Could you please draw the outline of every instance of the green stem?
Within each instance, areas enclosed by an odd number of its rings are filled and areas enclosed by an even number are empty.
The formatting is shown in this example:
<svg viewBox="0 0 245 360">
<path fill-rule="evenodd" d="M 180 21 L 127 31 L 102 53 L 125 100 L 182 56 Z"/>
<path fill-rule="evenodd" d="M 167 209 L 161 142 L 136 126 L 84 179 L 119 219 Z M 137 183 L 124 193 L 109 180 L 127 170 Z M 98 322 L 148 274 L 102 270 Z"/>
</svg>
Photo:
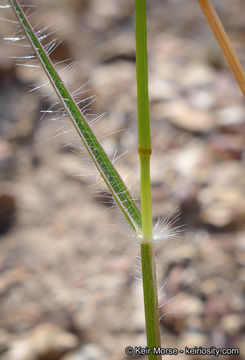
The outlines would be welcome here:
<svg viewBox="0 0 245 360">
<path fill-rule="evenodd" d="M 148 82 L 148 72 L 147 49 L 147 39 L 146 16 L 146 0 L 135 0 L 135 21 L 136 43 L 136 61 L 137 83 L 137 104 L 138 126 L 138 141 L 141 170 L 141 202 L 142 224 L 142 231 L 145 241 L 151 241 L 152 237 L 152 222 L 151 199 L 150 176 L 150 166 L 151 144 L 150 128 L 149 107 Z"/>
<path fill-rule="evenodd" d="M 140 177 L 141 205 L 142 227 L 142 233 L 144 241 L 147 241 L 151 242 L 152 240 L 152 218 L 151 195 L 150 172 L 150 156 L 148 155 L 144 155 L 140 154 Z"/>
<path fill-rule="evenodd" d="M 144 298 L 145 316 L 146 325 L 147 345 L 150 349 L 161 346 L 157 288 L 156 271 L 153 247 L 152 224 L 151 190 L 150 177 L 150 167 L 151 145 L 149 105 L 148 82 L 147 38 L 146 11 L 146 0 L 135 0 L 135 22 L 136 44 L 136 62 L 137 84 L 137 105 L 138 127 L 140 166 L 140 183 L 141 203 L 142 225 L 142 232 L 143 240 L 141 246 L 142 271 Z M 148 356 L 148 359 L 161 359 L 161 355 L 155 355 L 151 352 Z"/>
<path fill-rule="evenodd" d="M 158 298 L 156 282 L 156 269 L 154 257 L 153 246 L 153 242 L 141 242 L 141 247 L 142 277 L 143 281 L 144 296 L 145 316 L 146 329 L 147 343 L 148 348 L 152 349 L 155 347 L 161 347 L 160 328 L 159 314 L 158 305 Z M 155 355 L 151 352 L 148 356 L 148 360 L 155 359 L 162 359 L 161 355 Z"/>
</svg>

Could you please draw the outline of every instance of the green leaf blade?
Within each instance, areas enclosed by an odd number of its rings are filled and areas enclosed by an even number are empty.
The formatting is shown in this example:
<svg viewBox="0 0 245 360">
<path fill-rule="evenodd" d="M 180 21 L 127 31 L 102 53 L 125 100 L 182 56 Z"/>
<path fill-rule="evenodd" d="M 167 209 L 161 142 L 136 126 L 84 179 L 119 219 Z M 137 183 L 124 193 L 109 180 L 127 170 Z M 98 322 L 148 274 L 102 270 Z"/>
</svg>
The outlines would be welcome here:
<svg viewBox="0 0 245 360">
<path fill-rule="evenodd" d="M 129 193 L 127 188 L 120 176 L 116 170 L 92 131 L 78 106 L 70 93 L 64 84 L 54 67 L 50 58 L 35 33 L 25 14 L 24 13 L 18 0 L 8 0 L 23 30 L 44 70 L 55 92 L 77 132 L 95 165 L 126 219 L 134 230 L 139 234 L 141 233 L 141 215 L 139 210 L 134 201 Z"/>
</svg>

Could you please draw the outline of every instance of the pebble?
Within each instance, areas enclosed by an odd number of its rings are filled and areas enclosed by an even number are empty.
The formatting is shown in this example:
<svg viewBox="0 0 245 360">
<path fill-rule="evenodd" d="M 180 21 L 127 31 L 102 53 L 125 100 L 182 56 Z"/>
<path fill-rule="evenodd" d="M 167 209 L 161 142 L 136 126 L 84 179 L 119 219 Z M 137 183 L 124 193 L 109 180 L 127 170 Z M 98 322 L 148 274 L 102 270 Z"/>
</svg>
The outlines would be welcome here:
<svg viewBox="0 0 245 360">
<path fill-rule="evenodd" d="M 149 91 L 150 101 L 154 102 L 165 101 L 169 101 L 176 98 L 178 95 L 177 89 L 175 84 L 163 78 L 162 79 L 158 77 L 154 77 L 150 80 L 149 85 Z"/>
<path fill-rule="evenodd" d="M 46 358 L 52 358 L 52 360 L 58 360 L 62 354 L 72 349 L 78 345 L 78 340 L 76 336 L 68 332 L 56 325 L 52 323 L 42 323 L 21 338 L 18 338 L 17 340 L 10 344 L 9 349 L 4 355 L 4 360 L 40 360 Z"/>
<path fill-rule="evenodd" d="M 217 159 L 225 161 L 228 160 L 236 159 L 238 160 L 242 158 L 242 156 L 244 149 L 244 140 L 243 136 L 228 134 L 218 134 L 220 135 L 215 135 L 210 138 L 209 141 L 209 145 L 213 154 Z"/>
<path fill-rule="evenodd" d="M 219 294 L 216 293 L 210 296 L 209 296 L 205 304 L 205 313 L 206 317 L 212 318 L 213 320 L 218 317 L 221 317 L 227 314 L 228 312 L 228 307 L 227 300 L 226 302 L 223 295 Z"/>
<path fill-rule="evenodd" d="M 179 175 L 189 179 L 193 184 L 193 182 L 202 183 L 207 176 L 209 167 L 211 161 L 209 152 L 205 146 L 205 145 L 198 141 L 194 141 L 190 143 L 183 146 L 181 150 L 177 150 L 173 155 L 172 162 L 172 166 L 179 174 Z"/>
<path fill-rule="evenodd" d="M 206 335 L 202 333 L 195 331 L 185 331 L 179 338 L 178 343 L 178 347 L 182 349 L 184 349 L 186 346 L 191 348 L 197 346 L 197 347 L 201 346 L 202 347 L 206 347 L 208 343 Z M 199 355 L 198 358 L 200 358 Z"/>
<path fill-rule="evenodd" d="M 244 182 L 245 176 L 244 169 L 235 161 L 218 162 L 212 168 L 207 175 L 206 182 L 207 180 L 208 185 L 199 191 L 198 200 L 201 207 L 200 215 L 201 221 L 207 224 L 210 224 L 218 228 L 222 228 L 226 226 L 232 226 L 243 227 L 245 218 L 245 202 L 243 194 L 244 192 Z"/>
<path fill-rule="evenodd" d="M 200 64 L 192 63 L 187 67 L 186 66 L 185 71 L 183 71 L 181 81 L 181 85 L 186 88 L 199 87 L 205 87 L 213 84 L 214 77 L 214 73 L 210 67 L 204 64 Z"/>
<path fill-rule="evenodd" d="M 219 228 L 234 224 L 244 224 L 245 216 L 245 203 L 243 195 L 243 189 L 238 186 L 234 188 L 228 186 L 224 186 L 216 184 L 211 184 L 199 192 L 198 198 L 201 204 L 201 210 L 200 215 L 202 222 L 212 225 Z"/>
<path fill-rule="evenodd" d="M 200 287 L 202 294 L 208 296 L 220 290 L 225 285 L 225 281 L 220 277 L 214 278 L 216 277 L 213 277 L 206 279 L 202 282 Z"/>
<path fill-rule="evenodd" d="M 192 316 L 201 317 L 204 311 L 204 306 L 201 300 L 196 296 L 181 292 L 175 297 L 166 301 L 165 297 L 160 304 L 160 313 L 163 317 L 165 325 L 169 326 L 179 333 L 181 333 L 187 329 L 188 329 L 188 319 Z"/>
<path fill-rule="evenodd" d="M 123 2 L 115 2 L 112 0 L 104 0 L 103 3 L 99 0 L 92 0 L 90 5 L 93 16 L 94 17 L 90 19 L 91 23 L 90 26 L 92 25 L 96 26 L 96 28 L 103 30 L 104 28 L 108 28 L 108 25 L 113 24 L 116 20 L 119 21 L 126 17 L 131 13 L 132 7 L 130 1 L 127 0 Z"/>
<path fill-rule="evenodd" d="M 200 134 L 210 132 L 215 126 L 215 121 L 213 116 L 209 112 L 205 111 L 192 107 L 187 103 L 183 100 L 177 100 L 166 104 L 162 103 L 156 105 L 153 109 L 153 114 L 157 117 L 163 117 L 169 121 L 173 125 L 180 129 L 187 131 L 194 134 Z"/>
<path fill-rule="evenodd" d="M 90 343 L 85 345 L 79 349 L 62 357 L 61 360 L 104 360 L 108 358 L 108 357 L 104 349 L 103 349 L 99 346 L 93 343 Z"/>
<path fill-rule="evenodd" d="M 231 106 L 217 111 L 216 115 L 217 121 L 219 126 L 226 128 L 238 127 L 245 124 L 245 113 L 244 106 Z"/>
<path fill-rule="evenodd" d="M 215 103 L 215 96 L 213 92 L 205 90 L 201 90 L 193 89 L 188 95 L 188 100 L 192 107 L 202 110 L 210 110 L 214 107 Z"/>
<path fill-rule="evenodd" d="M 175 256 L 176 262 L 182 263 L 181 262 L 184 260 L 189 259 L 187 260 L 192 260 L 196 257 L 197 251 L 197 250 L 194 246 L 187 244 L 183 244 L 176 249 L 175 254 L 176 258 Z"/>
<path fill-rule="evenodd" d="M 221 320 L 221 327 L 223 328 L 227 335 L 232 336 L 238 335 L 244 325 L 244 323 L 243 319 L 240 315 L 236 314 L 231 314 L 224 316 Z"/>
<path fill-rule="evenodd" d="M 112 100 L 115 101 L 117 97 L 118 99 L 125 94 L 129 95 L 133 91 L 135 72 L 134 64 L 126 61 L 119 61 L 117 62 L 101 65 L 94 69 L 91 74 L 90 77 L 92 85 L 95 87 L 98 98 L 95 104 L 104 108 L 108 108 Z"/>
</svg>

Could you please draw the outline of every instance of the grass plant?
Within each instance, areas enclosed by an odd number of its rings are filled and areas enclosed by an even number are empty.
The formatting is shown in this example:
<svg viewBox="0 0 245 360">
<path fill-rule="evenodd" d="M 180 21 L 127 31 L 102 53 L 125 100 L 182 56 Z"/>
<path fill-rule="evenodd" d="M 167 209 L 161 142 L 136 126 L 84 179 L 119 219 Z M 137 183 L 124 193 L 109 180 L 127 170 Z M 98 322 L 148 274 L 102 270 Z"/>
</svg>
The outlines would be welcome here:
<svg viewBox="0 0 245 360">
<path fill-rule="evenodd" d="M 1 9 L 12 8 L 19 24 L 32 49 L 29 59 L 35 58 L 46 74 L 63 108 L 104 181 L 129 224 L 134 230 L 140 240 L 141 252 L 142 274 L 144 297 L 147 345 L 150 349 L 161 346 L 160 324 L 159 320 L 158 299 L 155 258 L 154 253 L 154 241 L 152 227 L 152 216 L 150 170 L 151 144 L 148 87 L 146 6 L 146 0 L 135 0 L 135 18 L 136 52 L 137 96 L 138 140 L 138 149 L 140 160 L 140 179 L 141 213 L 123 181 L 91 129 L 83 111 L 63 82 L 50 58 L 50 53 L 53 47 L 41 44 L 44 37 L 43 30 L 34 30 L 18 0 L 8 0 L 8 4 L 0 5 Z M 245 95 L 245 79 L 244 72 L 219 19 L 209 0 L 198 0 L 201 7 L 229 64 L 244 95 Z M 151 352 L 148 356 L 148 360 L 161 359 L 161 355 L 155 355 Z M 13 40 L 17 42 L 23 39 L 23 34 Z"/>
</svg>

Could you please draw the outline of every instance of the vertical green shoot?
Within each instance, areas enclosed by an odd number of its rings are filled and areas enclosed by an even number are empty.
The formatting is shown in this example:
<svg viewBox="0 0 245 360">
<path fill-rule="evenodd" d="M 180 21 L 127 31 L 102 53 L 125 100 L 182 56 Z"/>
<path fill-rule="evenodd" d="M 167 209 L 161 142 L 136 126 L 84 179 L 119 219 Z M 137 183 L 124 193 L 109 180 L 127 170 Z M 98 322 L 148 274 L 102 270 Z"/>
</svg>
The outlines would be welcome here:
<svg viewBox="0 0 245 360">
<path fill-rule="evenodd" d="M 135 23 L 136 45 L 136 63 L 137 85 L 137 108 L 139 145 L 138 149 L 140 158 L 140 183 L 141 203 L 142 225 L 142 235 L 143 237 L 141 245 L 142 277 L 143 283 L 145 314 L 147 342 L 147 346 L 151 349 L 161 346 L 157 288 L 156 271 L 153 247 L 152 224 L 151 190 L 150 177 L 150 167 L 151 145 L 149 109 L 148 79 L 147 35 L 146 14 L 146 0 L 135 0 Z M 155 355 L 151 352 L 148 356 L 148 359 L 161 359 L 161 355 Z"/>
<path fill-rule="evenodd" d="M 148 72 L 147 49 L 147 38 L 146 15 L 146 0 L 135 0 L 135 19 L 136 41 L 136 61 L 137 83 L 137 104 L 138 126 L 138 148 L 140 159 L 140 164 L 141 174 L 140 176 L 141 198 L 142 228 L 144 241 L 151 241 L 152 237 L 152 220 L 151 199 L 150 176 L 150 166 L 151 144 L 150 129 L 149 106 L 148 83 Z"/>
</svg>

